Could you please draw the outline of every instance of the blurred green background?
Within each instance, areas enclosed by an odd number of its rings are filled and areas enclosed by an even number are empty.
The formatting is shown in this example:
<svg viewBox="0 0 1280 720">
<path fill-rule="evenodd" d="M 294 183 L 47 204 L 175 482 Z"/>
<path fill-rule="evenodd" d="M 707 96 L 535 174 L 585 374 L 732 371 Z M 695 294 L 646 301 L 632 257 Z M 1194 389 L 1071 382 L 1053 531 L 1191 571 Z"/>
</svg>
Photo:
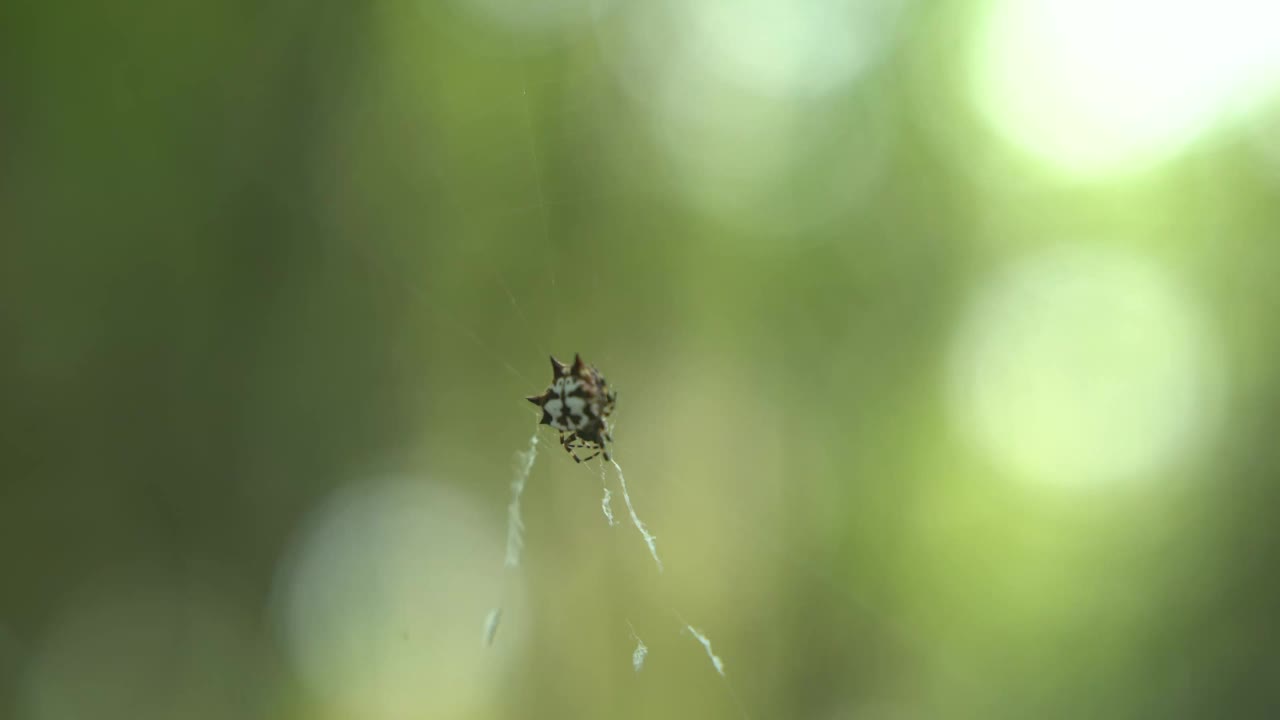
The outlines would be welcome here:
<svg viewBox="0 0 1280 720">
<path fill-rule="evenodd" d="M 81 718 L 814 718 L 821 719 L 1274 717 L 1280 710 L 1277 444 L 1280 392 L 1276 230 L 1280 220 L 1280 20 L 1268 3 L 852 0 L 231 2 L 15 3 L 0 5 L 0 717 L 34 720 Z M 667 568 L 658 574 L 608 472 L 617 527 L 601 515 L 601 466 L 576 466 L 544 428 L 524 499 L 525 563 L 503 570 L 509 485 L 538 415 L 523 399 L 549 384 L 548 353 L 595 363 L 619 392 L 614 451 Z M 703 631 L 726 666 L 722 680 L 686 624 Z M 492 648 L 480 643 L 485 615 L 504 608 Z M 637 637 L 649 648 L 642 671 L 631 668 Z"/>
</svg>

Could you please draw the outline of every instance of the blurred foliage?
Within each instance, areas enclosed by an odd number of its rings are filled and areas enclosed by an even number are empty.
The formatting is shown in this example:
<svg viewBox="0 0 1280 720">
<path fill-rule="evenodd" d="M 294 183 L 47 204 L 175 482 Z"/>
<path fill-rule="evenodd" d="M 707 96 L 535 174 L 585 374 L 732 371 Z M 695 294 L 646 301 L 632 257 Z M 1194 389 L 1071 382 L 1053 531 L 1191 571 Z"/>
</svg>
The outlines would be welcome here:
<svg viewBox="0 0 1280 720">
<path fill-rule="evenodd" d="M 657 577 L 632 527 L 604 527 L 594 467 L 574 466 L 546 434 L 526 499 L 527 563 L 518 573 L 524 604 L 506 615 L 492 654 L 430 640 L 456 626 L 478 641 L 486 603 L 420 619 L 427 638 L 412 657 L 484 674 L 486 693 L 444 700 L 450 688 L 395 664 L 395 642 L 341 660 L 400 669 L 424 691 L 407 705 L 364 709 L 364 717 L 784 717 L 788 718 L 1271 717 L 1276 711 L 1276 483 L 1280 337 L 1275 320 L 1279 172 L 1242 125 L 1217 127 L 1168 163 L 1114 180 L 1071 182 L 1004 147 L 964 101 L 963 44 L 984 5 L 904 3 L 883 56 L 855 82 L 822 101 L 707 95 L 767 113 L 798 113 L 792 141 L 809 133 L 822 141 L 784 176 L 695 189 L 606 51 L 598 8 L 559 3 L 571 21 L 528 33 L 450 3 L 16 2 L 0 6 L 0 609 L 0 715 L 28 720 L 80 717 L 344 717 L 343 688 L 318 687 L 295 651 L 279 597 L 319 511 L 346 487 L 406 476 L 491 523 L 437 546 L 404 549 L 427 566 L 445 556 L 500 579 L 502 537 L 512 454 L 525 447 L 533 419 L 523 399 L 549 382 L 546 355 L 580 352 L 620 388 L 616 451 L 670 570 Z M 1197 299 L 1226 368 L 1220 423 L 1190 453 L 1136 481 L 1071 488 L 1026 482 L 968 443 L 947 400 L 948 353 L 972 290 L 1009 263 L 1063 242 L 1130 253 L 1167 267 Z M 840 193 L 827 217 L 809 217 L 835 177 L 824 166 L 858 132 L 883 133 L 875 171 Z M 692 183 L 747 177 L 757 146 L 742 140 Z M 468 599 L 490 587 L 448 564 L 456 576 L 423 579 L 427 592 Z M 673 612 L 710 635 L 730 674 L 722 683 Z M 632 673 L 629 620 L 651 649 L 644 672 Z M 375 571 L 354 601 L 391 608 Z M 689 87 L 693 116 L 718 110 Z"/>
</svg>

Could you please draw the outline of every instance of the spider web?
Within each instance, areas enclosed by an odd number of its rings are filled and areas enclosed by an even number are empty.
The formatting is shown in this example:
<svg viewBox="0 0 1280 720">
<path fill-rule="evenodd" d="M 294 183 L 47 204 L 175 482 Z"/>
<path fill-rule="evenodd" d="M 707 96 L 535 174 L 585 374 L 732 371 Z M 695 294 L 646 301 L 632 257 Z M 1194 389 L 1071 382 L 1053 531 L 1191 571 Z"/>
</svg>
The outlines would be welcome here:
<svg viewBox="0 0 1280 720">
<path fill-rule="evenodd" d="M 518 273 L 523 280 L 532 274 L 538 280 L 513 286 L 505 263 L 480 250 L 461 257 L 479 268 L 471 289 L 503 301 L 509 316 L 495 319 L 493 329 L 479 330 L 419 286 L 403 269 L 402 259 L 382 243 L 355 246 L 356 254 L 378 273 L 389 275 L 425 311 L 424 316 L 445 334 L 474 349 L 480 364 L 501 372 L 501 388 L 513 399 L 494 412 L 537 416 L 522 398 L 547 386 L 546 376 L 519 369 L 544 366 L 546 356 L 582 348 L 578 344 L 599 334 L 593 329 L 563 320 L 574 316 L 571 285 L 582 280 L 572 274 L 603 266 L 607 259 L 596 243 L 568 248 L 555 240 L 560 228 L 556 214 L 571 204 L 618 197 L 621 193 L 597 190 L 593 198 L 558 199 L 548 191 L 546 155 L 540 146 L 538 124 L 593 110 L 590 97 L 549 112 L 536 109 L 535 96 L 575 83 L 575 79 L 533 83 L 525 61 L 516 59 L 509 86 L 496 94 L 487 108 L 475 116 L 476 123 L 495 121 L 502 128 L 497 159 L 477 160 L 469 168 L 482 177 L 511 173 L 523 176 L 526 186 L 520 199 L 499 198 L 484 209 L 492 220 L 532 219 L 532 231 L 524 231 L 538 251 L 534 266 Z M 495 452 L 514 453 L 515 467 L 510 481 L 511 499 L 507 506 L 508 542 L 501 570 L 506 575 L 520 567 L 525 525 L 521 502 L 538 453 L 540 427 L 535 426 L 525 449 L 503 450 L 502 442 L 495 442 Z M 875 607 L 835 581 L 829 572 L 795 557 L 785 547 L 767 542 L 756 545 L 777 560 L 820 580 L 822 588 L 846 600 L 911 648 L 936 658 L 938 651 L 911 631 L 879 615 Z M 708 634 L 669 608 L 676 633 L 689 637 L 723 681 L 738 706 L 747 714 L 728 678 L 725 661 L 714 650 Z M 629 518 L 642 537 L 659 571 L 664 567 L 657 553 L 656 538 L 639 516 L 628 493 L 621 465 L 613 462 Z M 483 620 L 482 641 L 491 645 L 499 635 L 506 598 L 502 598 Z M 601 461 L 601 512 L 608 528 L 620 523 L 614 517 L 605 464 Z M 635 644 L 631 659 L 636 673 L 644 666 L 649 650 L 629 619 L 625 621 Z M 608 375 L 612 358 L 605 340 L 600 351 L 586 355 Z M 744 521 L 740 534 L 749 537 L 758 532 Z M 459 208 L 464 200 L 440 205 L 444 211 Z M 438 187 L 425 189 L 426 194 L 445 189 L 447 178 Z M 599 293 L 600 302 L 608 303 L 609 293 Z M 530 522 L 552 522 L 542 516 Z M 625 449 L 625 431 L 618 442 Z M 532 315 L 531 306 L 544 309 Z M 505 345 L 497 343 L 499 338 L 509 338 Z"/>
<path fill-rule="evenodd" d="M 533 114 L 527 71 L 520 69 L 520 85 L 511 91 L 519 97 L 515 107 L 498 110 L 521 135 L 511 141 L 520 145 L 522 158 L 509 154 L 510 162 L 527 164 L 532 202 L 523 204 L 498 204 L 491 210 L 498 215 L 537 217 L 539 246 L 553 250 L 546 255 L 540 270 L 545 273 L 544 298 L 555 309 L 544 324 L 532 321 L 519 297 L 492 259 L 479 260 L 487 283 L 505 302 L 519 328 L 520 342 L 536 349 L 539 365 L 553 353 L 542 338 L 561 338 L 561 277 L 564 273 L 553 247 L 552 203 L 548 199 Z M 367 247 L 357 246 L 359 256 L 379 273 L 395 276 L 394 283 L 405 288 L 419 306 L 428 310 L 429 319 L 447 334 L 454 335 L 476 349 L 488 365 L 501 369 L 522 412 L 537 418 L 524 401 L 522 396 L 542 390 L 548 383 L 520 370 L 495 343 L 450 312 L 439 312 L 438 301 L 396 270 L 404 263 L 398 256 L 379 257 Z M 505 575 L 520 568 L 525 544 L 525 520 L 521 502 L 538 455 L 540 427 L 536 424 L 525 449 L 515 453 L 507 508 L 508 538 L 502 568 Z M 664 569 L 657 547 L 657 539 L 637 512 L 621 464 L 615 459 L 611 461 L 629 519 L 645 545 L 659 573 Z M 498 638 L 506 604 L 507 583 L 504 579 L 502 597 L 483 619 L 482 643 L 490 645 Z M 722 680 L 727 680 L 723 661 L 711 651 L 710 639 L 681 618 L 676 611 L 668 611 L 679 620 L 676 630 L 684 634 L 692 633 Z M 606 465 L 602 458 L 599 465 L 602 491 L 600 510 L 608 527 L 616 526 Z M 635 672 L 642 670 L 649 650 L 629 619 L 625 622 L 636 645 L 631 655 Z M 597 364 L 607 369 L 611 353 L 604 349 Z M 576 264 L 598 267 L 603 258 Z M 730 687 L 731 696 L 740 704 Z"/>
</svg>

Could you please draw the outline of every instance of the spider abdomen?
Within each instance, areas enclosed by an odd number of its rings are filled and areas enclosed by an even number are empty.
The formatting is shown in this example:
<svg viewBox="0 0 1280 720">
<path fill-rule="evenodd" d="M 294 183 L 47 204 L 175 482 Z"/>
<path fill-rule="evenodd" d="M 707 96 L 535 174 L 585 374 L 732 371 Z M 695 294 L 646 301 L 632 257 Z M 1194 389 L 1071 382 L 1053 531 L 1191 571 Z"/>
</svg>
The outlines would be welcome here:
<svg viewBox="0 0 1280 720">
<path fill-rule="evenodd" d="M 575 447 L 594 449 L 609 458 L 604 445 L 611 440 L 606 419 L 615 406 L 616 395 L 608 386 L 607 382 L 594 366 L 586 365 L 576 353 L 574 363 L 570 367 L 552 357 L 553 383 L 542 395 L 527 397 L 529 401 L 542 409 L 541 424 L 546 424 L 561 432 L 561 443 L 576 461 L 582 462 L 573 451 Z"/>
</svg>

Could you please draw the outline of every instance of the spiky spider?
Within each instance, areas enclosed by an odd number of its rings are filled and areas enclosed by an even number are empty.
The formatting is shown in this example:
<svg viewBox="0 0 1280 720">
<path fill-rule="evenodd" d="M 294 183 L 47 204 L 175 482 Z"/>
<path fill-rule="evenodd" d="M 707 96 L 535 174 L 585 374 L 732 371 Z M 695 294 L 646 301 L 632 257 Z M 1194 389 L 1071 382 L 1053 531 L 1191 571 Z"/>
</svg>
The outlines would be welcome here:
<svg viewBox="0 0 1280 720">
<path fill-rule="evenodd" d="M 541 395 L 526 397 L 530 402 L 540 407 L 543 412 L 540 424 L 549 425 L 560 432 L 560 443 L 576 462 L 583 462 L 603 453 L 605 461 L 612 460 L 605 444 L 613 441 L 607 422 L 608 417 L 615 407 L 616 393 L 608 388 L 607 381 L 594 366 L 586 365 L 576 353 L 572 366 L 567 366 L 552 356 L 553 384 Z M 594 453 L 583 460 L 576 455 L 574 449 L 595 449 Z"/>
</svg>

